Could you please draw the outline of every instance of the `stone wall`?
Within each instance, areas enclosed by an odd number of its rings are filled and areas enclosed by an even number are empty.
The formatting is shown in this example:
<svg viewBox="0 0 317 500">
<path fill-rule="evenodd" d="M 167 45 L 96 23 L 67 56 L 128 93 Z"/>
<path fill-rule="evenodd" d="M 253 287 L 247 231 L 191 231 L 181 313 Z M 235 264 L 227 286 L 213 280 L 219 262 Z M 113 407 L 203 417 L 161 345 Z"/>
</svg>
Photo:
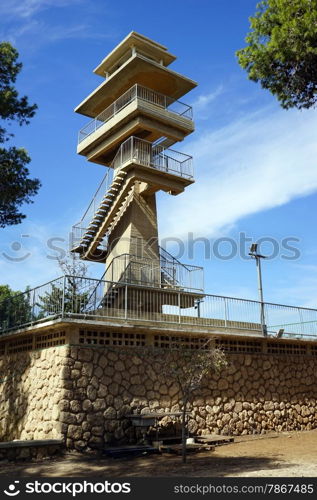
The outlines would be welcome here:
<svg viewBox="0 0 317 500">
<path fill-rule="evenodd" d="M 59 416 L 59 408 L 60 402 L 65 392 L 65 382 L 63 378 L 63 364 L 67 358 L 68 347 L 54 347 L 49 349 L 27 352 L 19 352 L 0 357 L 0 441 L 7 441 L 15 439 L 53 439 L 62 437 Z"/>
<path fill-rule="evenodd" d="M 190 405 L 191 415 L 189 422 L 190 433 L 201 434 L 212 432 L 237 435 L 242 434 L 263 433 L 270 430 L 282 431 L 311 429 L 317 426 L 316 404 L 317 388 L 316 359 L 299 356 L 284 355 L 230 354 L 228 368 L 219 375 L 214 375 L 205 380 L 203 386 Z M 143 412 L 154 411 L 179 411 L 179 391 L 177 385 L 171 381 L 160 382 L 155 364 L 151 358 L 144 359 L 121 348 L 80 348 L 72 347 L 68 363 L 68 380 L 72 386 L 62 404 L 61 420 L 63 424 L 63 432 L 67 437 L 67 446 L 71 448 L 100 447 L 106 444 L 133 442 L 135 438 L 135 431 L 126 415 L 137 409 Z M 161 423 L 166 426 L 171 422 L 166 416 Z"/>
<path fill-rule="evenodd" d="M 100 345 L 84 346 L 65 346 L 8 354 L 0 358 L 1 395 L 0 400 L 0 440 L 65 438 L 68 447 L 80 450 L 119 443 L 134 443 L 137 436 L 127 415 L 136 410 L 143 412 L 154 410 L 158 412 L 179 411 L 179 388 L 172 380 L 162 381 L 156 365 L 150 357 L 139 357 L 139 347 L 104 346 Z M 221 374 L 208 377 L 190 406 L 189 430 L 194 434 L 215 433 L 236 435 L 299 429 L 300 430 L 316 428 L 317 366 L 316 350 L 309 347 L 309 354 L 301 355 L 302 348 L 287 348 L 288 344 L 281 342 L 279 352 L 267 352 L 269 344 L 265 342 L 265 352 L 255 352 L 263 341 L 259 340 L 250 347 L 241 341 L 245 349 L 255 349 L 253 353 L 228 352 L 229 365 Z M 168 416 L 161 420 L 163 430 L 172 424 Z"/>
</svg>

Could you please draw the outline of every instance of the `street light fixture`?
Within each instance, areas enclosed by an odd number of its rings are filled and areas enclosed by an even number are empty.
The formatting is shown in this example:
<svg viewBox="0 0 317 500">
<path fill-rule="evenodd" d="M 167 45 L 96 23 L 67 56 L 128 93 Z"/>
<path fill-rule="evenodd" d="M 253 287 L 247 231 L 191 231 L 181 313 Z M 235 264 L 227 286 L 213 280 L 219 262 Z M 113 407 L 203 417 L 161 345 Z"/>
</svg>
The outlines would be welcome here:
<svg viewBox="0 0 317 500">
<path fill-rule="evenodd" d="M 263 298 L 262 276 L 261 265 L 261 259 L 265 259 L 266 257 L 258 253 L 258 245 L 257 243 L 253 243 L 250 248 L 250 250 L 249 255 L 256 260 L 256 264 L 258 277 L 258 286 L 260 306 L 261 327 L 263 335 L 263 336 L 267 336 L 267 329 L 265 321 L 264 299 Z"/>
</svg>

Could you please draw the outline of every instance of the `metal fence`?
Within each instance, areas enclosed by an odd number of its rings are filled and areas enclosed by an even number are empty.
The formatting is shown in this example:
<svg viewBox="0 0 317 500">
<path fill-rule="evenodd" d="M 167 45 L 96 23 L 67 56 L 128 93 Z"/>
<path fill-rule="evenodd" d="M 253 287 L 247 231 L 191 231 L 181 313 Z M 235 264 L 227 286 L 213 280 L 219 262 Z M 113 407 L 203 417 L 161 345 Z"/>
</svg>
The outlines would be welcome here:
<svg viewBox="0 0 317 500">
<path fill-rule="evenodd" d="M 145 140 L 132 136 L 125 141 L 120 147 L 116 155 L 112 164 L 112 168 L 117 169 L 123 166 L 128 162 L 135 163 L 180 177 L 183 177 L 192 180 L 193 178 L 193 167 L 192 156 L 183 153 L 172 149 L 166 149 L 162 146 L 154 144 Z"/>
<path fill-rule="evenodd" d="M 76 248 L 79 244 L 82 244 L 83 238 L 86 233 L 89 226 L 95 215 L 97 210 L 100 206 L 102 200 L 110 186 L 113 179 L 113 169 L 109 167 L 106 169 L 106 173 L 103 178 L 85 212 L 80 221 L 72 227 L 70 247 L 72 249 Z M 104 242 L 100 243 L 100 248 L 106 248 L 107 244 L 106 237 Z"/>
<path fill-rule="evenodd" d="M 203 292 L 203 267 L 195 266 L 184 264 L 174 259 L 162 258 L 162 254 L 156 258 L 139 257 L 131 254 L 122 254 L 113 258 L 103 277 L 108 281 L 162 288 L 171 288 L 186 291 Z"/>
<path fill-rule="evenodd" d="M 111 318 L 127 321 L 139 320 L 152 322 L 169 323 L 217 328 L 221 331 L 230 332 L 242 330 L 261 336 L 262 328 L 260 322 L 261 304 L 256 301 L 183 291 L 177 289 L 159 288 L 71 276 L 64 276 L 45 284 L 0 302 L 0 330 L 1 334 L 31 325 L 58 318 L 80 318 L 100 320 Z M 307 339 L 317 338 L 317 310 L 276 304 L 265 303 L 265 315 L 268 334 L 276 336 L 280 330 L 284 330 L 283 337 Z"/>
<path fill-rule="evenodd" d="M 172 113 L 190 120 L 192 120 L 192 107 L 179 101 L 177 101 L 167 96 L 140 85 L 135 84 L 115 101 L 81 129 L 78 135 L 78 144 L 95 132 L 103 125 L 132 102 L 138 99 L 145 102 L 168 111 Z"/>
</svg>

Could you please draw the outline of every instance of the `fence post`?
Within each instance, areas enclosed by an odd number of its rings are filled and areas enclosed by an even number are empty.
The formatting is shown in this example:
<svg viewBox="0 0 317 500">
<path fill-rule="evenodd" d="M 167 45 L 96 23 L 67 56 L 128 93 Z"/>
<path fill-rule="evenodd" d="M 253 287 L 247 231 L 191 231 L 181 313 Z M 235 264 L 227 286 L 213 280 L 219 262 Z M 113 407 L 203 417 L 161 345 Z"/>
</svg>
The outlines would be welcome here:
<svg viewBox="0 0 317 500">
<path fill-rule="evenodd" d="M 124 316 L 126 320 L 127 318 L 127 307 L 128 303 L 127 305 L 128 297 L 128 287 L 129 286 L 125 285 L 125 316 Z"/>
<path fill-rule="evenodd" d="M 66 281 L 66 277 L 64 274 L 63 281 L 63 285 L 62 302 L 62 308 L 61 315 L 62 319 L 64 317 L 65 309 L 65 289 Z"/>
<path fill-rule="evenodd" d="M 228 299 L 224 298 L 224 304 L 225 320 L 225 328 L 227 329 L 228 313 L 227 300 Z"/>
<path fill-rule="evenodd" d="M 100 281 L 95 288 L 94 293 L 94 312 L 96 312 L 97 308 L 97 296 L 99 284 L 101 284 L 102 287 L 102 281 Z"/>
<path fill-rule="evenodd" d="M 302 311 L 299 307 L 298 310 L 300 322 L 300 328 L 301 334 L 303 337 L 304 333 L 304 329 L 303 318 Z"/>
<path fill-rule="evenodd" d="M 178 304 L 179 312 L 178 317 L 179 315 L 178 322 L 180 325 L 181 323 L 181 296 L 179 291 L 178 293 Z"/>
<path fill-rule="evenodd" d="M 35 292 L 36 288 L 34 288 L 33 292 L 32 307 L 31 319 L 31 323 L 32 325 L 35 318 Z"/>
</svg>

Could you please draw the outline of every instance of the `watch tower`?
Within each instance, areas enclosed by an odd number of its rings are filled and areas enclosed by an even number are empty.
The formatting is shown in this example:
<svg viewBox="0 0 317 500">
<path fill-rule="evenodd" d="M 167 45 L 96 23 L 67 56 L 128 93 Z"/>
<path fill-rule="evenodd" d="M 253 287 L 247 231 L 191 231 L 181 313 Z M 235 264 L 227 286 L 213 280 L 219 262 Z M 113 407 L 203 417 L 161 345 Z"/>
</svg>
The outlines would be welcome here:
<svg viewBox="0 0 317 500">
<path fill-rule="evenodd" d="M 130 283 L 134 285 L 151 287 L 202 291 L 202 269 L 194 266 L 185 266 L 159 247 L 156 204 L 156 192 L 162 190 L 171 195 L 177 195 L 194 182 L 192 157 L 174 149 L 174 145 L 194 131 L 192 108 L 178 100 L 197 85 L 194 81 L 170 69 L 169 65 L 176 59 L 164 46 L 132 31 L 97 67 L 93 72 L 103 78 L 102 83 L 76 107 L 75 111 L 89 117 L 91 121 L 82 128 L 79 133 L 77 152 L 86 157 L 89 162 L 101 164 L 106 168 L 105 176 L 80 222 L 73 227 L 72 252 L 78 253 L 81 259 L 106 263 L 106 270 L 103 278 L 109 283 Z M 109 284 L 106 289 L 109 296 Z"/>
</svg>

